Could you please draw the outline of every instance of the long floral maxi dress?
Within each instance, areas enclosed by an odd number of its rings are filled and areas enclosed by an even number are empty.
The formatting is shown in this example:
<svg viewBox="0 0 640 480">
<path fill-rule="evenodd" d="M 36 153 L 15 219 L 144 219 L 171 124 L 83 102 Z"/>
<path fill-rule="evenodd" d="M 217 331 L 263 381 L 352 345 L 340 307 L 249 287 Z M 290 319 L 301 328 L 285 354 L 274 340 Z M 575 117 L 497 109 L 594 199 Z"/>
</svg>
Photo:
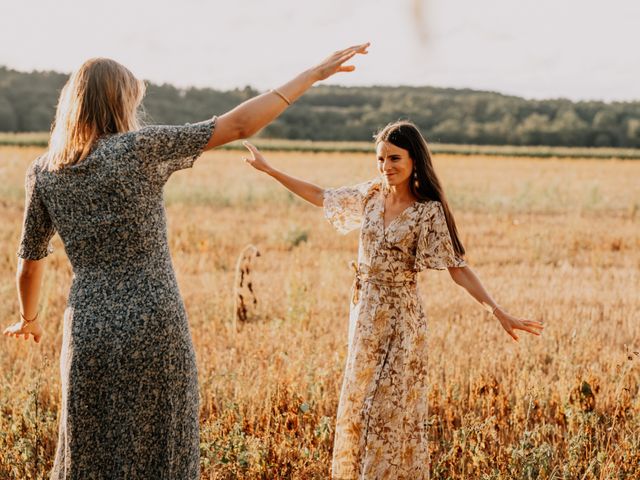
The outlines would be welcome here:
<svg viewBox="0 0 640 480">
<path fill-rule="evenodd" d="M 59 233 L 73 269 L 73 279 L 65 312 L 60 365 L 62 392 L 57 450 L 50 478 L 56 480 L 197 480 L 199 475 L 198 379 L 195 355 L 184 306 L 178 288 L 168 247 L 163 194 L 164 184 L 174 171 L 192 166 L 211 136 L 215 124 L 213 120 L 182 126 L 149 126 L 138 131 L 107 136 L 97 141 L 92 152 L 81 162 L 52 172 L 47 170 L 44 155 L 33 162 L 27 173 L 24 225 L 18 255 L 24 259 L 39 260 L 49 253 L 48 243 L 55 232 Z"/>
<path fill-rule="evenodd" d="M 344 233 L 360 227 L 359 250 L 350 316 L 348 355 L 337 415 L 332 470 L 333 479 L 400 480 L 420 480 L 428 477 L 427 422 L 427 323 L 416 289 L 416 273 L 426 268 L 439 269 L 465 266 L 464 260 L 455 256 L 441 203 L 436 201 L 415 202 L 384 228 L 384 195 L 379 180 L 354 186 L 327 190 L 324 197 L 324 215 L 340 233 Z"/>
</svg>

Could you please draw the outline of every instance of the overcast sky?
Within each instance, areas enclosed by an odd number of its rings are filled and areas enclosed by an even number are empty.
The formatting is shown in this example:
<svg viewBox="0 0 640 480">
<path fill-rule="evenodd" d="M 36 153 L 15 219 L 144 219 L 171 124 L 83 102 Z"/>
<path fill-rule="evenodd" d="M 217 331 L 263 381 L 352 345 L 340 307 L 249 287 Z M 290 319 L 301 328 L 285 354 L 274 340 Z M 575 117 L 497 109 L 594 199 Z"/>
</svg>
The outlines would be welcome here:
<svg viewBox="0 0 640 480">
<path fill-rule="evenodd" d="M 636 0 L 230 0 L 116 0 L 96 2 L 92 0 L 21 0 L 4 7 L 0 40 L 0 64 L 20 70 L 53 70 L 70 72 L 91 56 L 109 56 L 127 65 L 136 75 L 152 81 L 227 89 L 248 84 L 263 90 L 278 85 L 338 48 L 365 41 L 372 41 L 369 57 L 356 60 L 357 72 L 336 77 L 331 83 L 350 85 L 431 85 L 492 90 L 533 98 L 567 97 L 573 99 L 640 100 L 640 1 Z"/>
</svg>

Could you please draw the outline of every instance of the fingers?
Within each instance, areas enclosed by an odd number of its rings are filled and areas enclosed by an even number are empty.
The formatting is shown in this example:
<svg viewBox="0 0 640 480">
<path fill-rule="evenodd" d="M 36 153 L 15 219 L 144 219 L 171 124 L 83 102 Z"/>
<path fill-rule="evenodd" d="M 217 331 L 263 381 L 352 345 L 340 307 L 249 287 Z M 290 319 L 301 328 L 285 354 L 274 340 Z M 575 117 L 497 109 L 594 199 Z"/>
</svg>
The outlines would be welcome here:
<svg viewBox="0 0 640 480">
<path fill-rule="evenodd" d="M 7 337 L 13 337 L 17 339 L 22 337 L 25 341 L 29 340 L 30 336 L 33 336 L 34 342 L 39 343 L 43 333 L 25 332 L 20 324 L 15 324 L 9 327 L 8 327 L 3 330 L 3 335 Z"/>
<path fill-rule="evenodd" d="M 364 54 L 368 53 L 367 49 L 370 45 L 370 41 L 365 43 L 351 46 L 343 50 L 336 52 L 336 54 L 342 54 L 353 51 L 355 53 L 360 53 Z"/>
<path fill-rule="evenodd" d="M 342 64 L 355 56 L 357 52 L 351 52 L 341 56 L 337 61 L 338 65 L 342 65 Z"/>
<path fill-rule="evenodd" d="M 332 57 L 336 60 L 333 60 L 339 64 L 340 64 L 351 58 L 357 54 L 368 54 L 367 48 L 368 48 L 371 42 L 366 42 L 368 43 L 352 46 L 346 49 L 335 52 Z"/>
<path fill-rule="evenodd" d="M 356 67 L 353 65 L 342 65 L 346 62 L 355 56 L 356 52 L 352 52 L 350 53 L 345 55 L 340 58 L 337 62 L 337 67 L 336 72 L 350 72 L 354 71 Z"/>
<path fill-rule="evenodd" d="M 366 43 L 352 46 L 346 49 L 337 51 L 327 58 L 317 67 L 316 67 L 319 74 L 319 80 L 323 80 L 338 72 L 351 72 L 355 70 L 355 67 L 351 65 L 342 65 L 357 54 L 366 54 L 368 53 L 367 49 L 371 43 Z"/>
<path fill-rule="evenodd" d="M 521 321 L 520 324 L 513 327 L 538 336 L 542 333 L 544 326 L 541 322 L 535 321 L 525 321 Z"/>
<path fill-rule="evenodd" d="M 255 154 L 259 153 L 259 150 L 252 144 L 248 141 L 243 141 L 243 145 L 253 154 L 255 155 Z"/>
<path fill-rule="evenodd" d="M 19 331 L 19 329 L 17 329 L 15 325 L 14 326 L 8 327 L 4 330 L 3 334 L 6 336 L 11 336 L 17 334 L 15 333 Z"/>
</svg>

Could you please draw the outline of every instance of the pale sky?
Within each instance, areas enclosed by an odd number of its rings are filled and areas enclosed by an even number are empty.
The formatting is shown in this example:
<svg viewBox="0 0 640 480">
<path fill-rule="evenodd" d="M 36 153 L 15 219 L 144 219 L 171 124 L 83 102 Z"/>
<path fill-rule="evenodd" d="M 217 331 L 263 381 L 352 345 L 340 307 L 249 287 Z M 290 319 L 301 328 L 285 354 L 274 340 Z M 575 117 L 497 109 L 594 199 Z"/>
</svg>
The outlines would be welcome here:
<svg viewBox="0 0 640 480">
<path fill-rule="evenodd" d="M 70 73 L 88 57 L 107 56 L 122 62 L 138 76 L 155 82 L 225 89 L 250 85 L 262 90 L 275 87 L 339 48 L 366 41 L 373 42 L 368 57 L 356 60 L 357 72 L 337 76 L 330 82 L 347 85 L 423 85 L 490 90 L 533 98 L 567 97 L 573 99 L 640 100 L 640 0 L 325 0 L 312 2 L 304 0 L 115 0 L 97 2 L 93 0 L 2 0 L 3 19 L 0 34 L 0 64 L 20 70 L 55 70 Z"/>
</svg>

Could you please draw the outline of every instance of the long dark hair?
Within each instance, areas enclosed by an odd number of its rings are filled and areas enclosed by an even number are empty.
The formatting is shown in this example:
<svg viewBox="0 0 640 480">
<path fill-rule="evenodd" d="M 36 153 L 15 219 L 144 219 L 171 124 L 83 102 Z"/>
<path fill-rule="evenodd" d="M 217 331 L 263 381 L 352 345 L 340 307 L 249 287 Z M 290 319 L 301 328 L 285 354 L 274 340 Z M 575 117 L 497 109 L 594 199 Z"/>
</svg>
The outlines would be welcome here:
<svg viewBox="0 0 640 480">
<path fill-rule="evenodd" d="M 443 189 L 433 166 L 430 152 L 426 141 L 418 129 L 413 123 L 406 121 L 400 121 L 386 125 L 375 137 L 375 143 L 386 142 L 408 151 L 409 155 L 413 161 L 414 171 L 417 176 L 418 183 L 416 187 L 412 174 L 409 184 L 412 194 L 421 202 L 430 200 L 441 202 L 455 253 L 459 256 L 464 256 L 465 250 L 459 237 L 454 217 L 449 206 Z"/>
</svg>

